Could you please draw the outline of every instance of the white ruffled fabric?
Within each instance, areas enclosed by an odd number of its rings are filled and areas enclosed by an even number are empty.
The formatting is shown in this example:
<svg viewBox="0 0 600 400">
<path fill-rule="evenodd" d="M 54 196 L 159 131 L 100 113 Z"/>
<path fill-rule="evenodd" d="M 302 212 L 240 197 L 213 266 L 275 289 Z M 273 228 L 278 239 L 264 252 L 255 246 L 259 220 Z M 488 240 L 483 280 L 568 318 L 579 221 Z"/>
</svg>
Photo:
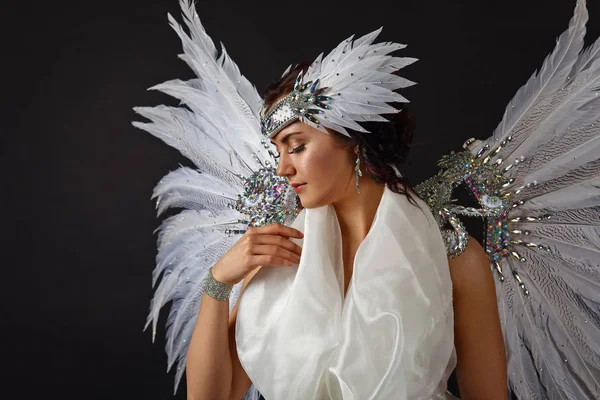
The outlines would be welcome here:
<svg viewBox="0 0 600 400">
<path fill-rule="evenodd" d="M 303 247 L 300 265 L 292 267 L 262 267 L 246 288 L 240 300 L 236 329 L 237 352 L 241 363 L 254 385 L 266 400 L 288 400 L 327 399 L 337 400 L 396 399 L 443 399 L 452 397 L 446 390 L 446 382 L 456 364 L 453 327 L 452 287 L 445 247 L 435 220 L 424 203 L 417 198 L 420 209 L 410 204 L 404 195 L 398 195 L 386 187 L 370 231 L 356 252 L 353 273 L 345 300 L 343 295 L 344 281 L 341 234 L 335 211 L 331 205 L 302 211 L 292 226 L 305 234 L 303 241 L 295 241 Z"/>
</svg>

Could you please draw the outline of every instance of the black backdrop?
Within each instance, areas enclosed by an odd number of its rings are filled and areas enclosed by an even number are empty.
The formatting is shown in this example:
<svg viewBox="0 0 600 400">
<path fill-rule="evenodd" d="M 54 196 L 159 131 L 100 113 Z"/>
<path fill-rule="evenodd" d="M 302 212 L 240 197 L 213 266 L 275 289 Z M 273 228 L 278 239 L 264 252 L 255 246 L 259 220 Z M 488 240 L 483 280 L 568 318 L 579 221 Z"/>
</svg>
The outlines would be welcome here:
<svg viewBox="0 0 600 400">
<path fill-rule="evenodd" d="M 165 80 L 192 76 L 184 63 L 177 58 L 181 45 L 166 21 L 167 12 L 180 16 L 176 0 L 109 0 L 71 4 L 61 1 L 13 4 L 2 12 L 2 103 L 0 125 L 2 233 L 2 291 L 2 398 L 44 398 L 163 399 L 172 397 L 173 374 L 165 374 L 164 330 L 161 325 L 156 343 L 151 345 L 151 332 L 142 332 L 152 291 L 150 284 L 154 263 L 157 220 L 150 194 L 158 179 L 187 160 L 165 144 L 129 124 L 136 118 L 131 107 L 173 101 L 165 96 L 145 89 Z M 226 45 L 231 56 L 260 90 L 290 64 L 328 50 L 353 33 L 360 35 L 385 26 L 380 39 L 399 41 L 410 45 L 398 54 L 421 59 L 401 74 L 420 83 L 404 92 L 418 121 L 415 141 L 420 143 L 409 156 L 408 176 L 416 183 L 434 172 L 437 158 L 471 136 L 486 138 L 496 127 L 510 98 L 540 65 L 571 17 L 575 0 L 430 1 L 302 2 L 228 0 L 221 2 L 199 2 L 198 11 L 210 36 Z M 590 5 L 589 41 L 600 34 L 600 4 L 595 0 Z M 183 387 L 176 398 L 185 398 Z"/>
</svg>

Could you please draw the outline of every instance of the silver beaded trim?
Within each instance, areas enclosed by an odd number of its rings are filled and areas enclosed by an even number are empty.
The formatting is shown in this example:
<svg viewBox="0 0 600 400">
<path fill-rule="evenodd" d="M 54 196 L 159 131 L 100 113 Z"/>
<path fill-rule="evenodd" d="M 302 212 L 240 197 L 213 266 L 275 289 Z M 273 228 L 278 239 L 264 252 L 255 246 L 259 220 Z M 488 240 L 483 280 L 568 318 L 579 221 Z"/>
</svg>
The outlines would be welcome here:
<svg viewBox="0 0 600 400">
<path fill-rule="evenodd" d="M 212 268 L 210 268 L 208 272 L 202 281 L 201 286 L 205 293 L 214 299 L 223 301 L 229 299 L 233 286 L 217 281 L 214 277 L 211 272 Z"/>
<path fill-rule="evenodd" d="M 292 92 L 275 104 L 270 111 L 264 113 L 266 110 L 261 111 L 261 131 L 264 136 L 268 138 L 272 138 L 281 130 L 293 122 L 302 117 L 319 126 L 319 121 L 313 114 L 321 114 L 330 107 L 323 102 L 331 100 L 331 97 L 321 94 L 329 88 L 325 87 L 318 88 L 319 84 L 319 79 L 301 84 L 303 74 L 299 74 L 297 78 Z"/>
</svg>

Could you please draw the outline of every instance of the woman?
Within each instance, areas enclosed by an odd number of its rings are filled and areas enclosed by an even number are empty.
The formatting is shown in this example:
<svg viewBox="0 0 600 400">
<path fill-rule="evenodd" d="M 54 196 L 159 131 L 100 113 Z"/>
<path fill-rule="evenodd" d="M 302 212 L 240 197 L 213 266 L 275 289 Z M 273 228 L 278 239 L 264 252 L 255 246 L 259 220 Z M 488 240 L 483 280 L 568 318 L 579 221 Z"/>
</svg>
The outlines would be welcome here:
<svg viewBox="0 0 600 400">
<path fill-rule="evenodd" d="M 404 45 L 373 42 L 379 31 L 342 42 L 326 56 L 288 71 L 261 98 L 224 51 L 220 56 L 190 4 L 183 0 L 184 14 L 190 36 L 171 20 L 184 45 L 184 58 L 197 74 L 198 79 L 169 81 L 156 88 L 180 99 L 185 107 L 136 108 L 153 123 L 133 123 L 172 145 L 193 161 L 198 169 L 182 167 L 164 177 L 153 193 L 160 213 L 170 207 L 188 208 L 162 223 L 154 281 L 161 277 L 148 320 L 155 330 L 161 307 L 171 301 L 167 338 L 169 367 L 177 363 L 176 383 L 187 368 L 188 398 L 256 399 L 256 388 L 268 399 L 447 399 L 446 380 L 456 365 L 461 398 L 507 398 L 507 374 L 511 390 L 523 398 L 592 398 L 598 396 L 600 314 L 597 310 L 598 264 L 598 138 L 597 88 L 600 77 L 600 42 L 581 53 L 587 13 L 584 0 L 579 0 L 572 21 L 540 71 L 516 94 L 496 132 L 484 142 L 468 141 L 468 151 L 442 160 L 444 171 L 418 191 L 434 214 L 406 185 L 399 172 L 410 138 L 410 122 L 393 104 L 407 101 L 394 91 L 413 84 L 394 73 L 416 60 L 389 56 Z M 457 214 L 487 216 L 486 254 L 455 218 Z M 451 203 L 451 188 L 464 182 L 482 208 L 476 209 Z M 498 278 L 495 282 L 504 331 L 503 343 L 489 260 Z M 440 213 L 456 233 L 440 232 Z M 270 166 L 275 148 L 280 155 L 276 171 Z M 304 208 L 298 215 L 297 197 Z"/>
<path fill-rule="evenodd" d="M 262 281 L 255 291 L 269 290 L 268 294 L 252 293 L 257 298 L 247 305 L 243 293 L 241 304 L 246 315 L 238 339 L 243 340 L 244 365 L 239 361 L 236 340 L 236 324 L 239 303 L 229 317 L 227 303 L 204 296 L 198 319 L 198 326 L 214 326 L 215 330 L 197 329 L 193 334 L 188 352 L 187 371 L 188 399 L 214 398 L 240 399 L 252 383 L 244 368 L 270 375 L 253 378 L 274 387 L 266 389 L 265 398 L 306 398 L 361 399 L 370 392 L 370 398 L 431 398 L 444 392 L 455 362 L 444 343 L 453 337 L 452 310 L 430 310 L 422 301 L 444 308 L 450 297 L 431 298 L 451 286 L 448 279 L 451 273 L 453 287 L 457 365 L 461 399 L 506 399 L 506 362 L 496 303 L 494 284 L 486 254 L 476 240 L 471 240 L 465 252 L 447 262 L 439 230 L 427 208 L 395 171 L 400 168 L 408 147 L 411 128 L 411 119 L 402 112 L 396 115 L 393 123 L 377 122 L 364 125 L 370 133 L 351 131 L 350 137 L 331 131 L 326 133 L 297 120 L 275 133 L 271 140 L 279 154 L 278 175 L 286 178 L 295 189 L 308 215 L 314 208 L 331 215 L 311 215 L 316 232 L 306 232 L 325 242 L 310 249 L 309 263 L 321 263 L 312 276 L 300 278 L 289 272 L 263 271 L 257 277 Z M 216 281 L 234 285 L 244 279 L 244 289 L 261 269 L 283 268 L 298 265 L 304 269 L 302 247 L 297 244 L 307 230 L 301 214 L 293 225 L 299 229 L 273 225 L 250 229 L 211 270 Z M 371 285 L 386 293 L 386 299 L 398 313 L 415 313 L 412 317 L 402 316 L 404 325 L 401 332 L 382 316 L 388 311 L 384 305 L 369 304 L 370 312 L 347 326 L 340 339 L 333 321 L 338 315 L 327 306 L 315 312 L 319 301 L 330 301 L 327 296 L 312 298 L 316 280 L 323 281 L 320 272 L 333 266 L 323 260 L 328 252 L 339 253 L 341 260 L 344 303 L 350 290 L 367 291 Z M 397 243 L 381 241 L 395 230 L 404 231 L 410 236 L 418 235 L 414 266 L 430 269 L 419 273 L 407 271 L 396 278 L 401 248 Z M 291 93 L 297 76 L 306 73 L 309 64 L 295 67 L 268 89 L 264 97 L 267 110 Z M 396 355 L 377 362 L 375 344 L 366 344 L 372 334 L 373 340 L 395 342 L 395 334 L 411 345 L 397 346 Z M 284 307 L 282 312 L 298 313 L 282 317 L 260 311 L 256 316 L 252 311 L 274 301 L 273 308 Z M 348 313 L 362 313 L 367 300 L 359 292 L 348 306 Z M 335 344 L 340 340 L 349 348 L 343 358 L 337 355 L 338 365 L 323 360 L 339 350 Z M 384 372 L 375 373 L 371 367 L 386 369 L 398 358 L 394 379 L 384 379 Z M 315 329 L 300 335 L 299 326 L 290 322 L 299 319 L 301 324 L 320 325 Z M 353 357 L 362 361 L 353 372 L 346 371 L 345 361 Z M 415 361 L 420 352 L 440 353 L 438 358 Z M 326 369 L 336 369 L 321 387 L 318 382 Z M 312 310 L 292 306 L 294 299 L 310 304 Z M 289 346 L 302 346 L 302 351 L 280 354 Z M 361 276 L 353 275 L 355 262 L 361 263 Z M 395 350 L 391 345 L 379 350 L 381 356 Z M 366 248 L 360 247 L 367 235 L 374 235 Z M 421 370 L 429 363 L 437 363 L 431 371 Z M 437 319 L 417 314 L 429 310 Z M 381 208 L 384 195 L 391 210 Z M 358 262 L 355 257 L 359 248 L 365 253 Z M 245 333 L 259 328 L 261 335 Z M 277 363 L 282 364 L 273 370 L 266 365 Z M 263 326 L 271 322 L 276 326 L 269 330 Z M 304 292 L 299 281 L 309 284 Z M 340 227 L 325 225 L 337 221 Z M 304 363 L 312 364 L 308 372 Z M 392 382 L 404 379 L 404 384 Z M 386 390 L 394 396 L 386 397 Z"/>
</svg>

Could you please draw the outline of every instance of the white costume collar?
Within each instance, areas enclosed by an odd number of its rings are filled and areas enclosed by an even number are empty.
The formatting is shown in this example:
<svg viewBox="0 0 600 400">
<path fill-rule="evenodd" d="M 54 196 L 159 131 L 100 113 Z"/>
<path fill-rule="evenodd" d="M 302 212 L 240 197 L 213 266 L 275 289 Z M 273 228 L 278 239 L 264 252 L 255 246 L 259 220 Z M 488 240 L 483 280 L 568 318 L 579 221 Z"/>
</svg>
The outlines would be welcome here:
<svg viewBox="0 0 600 400">
<path fill-rule="evenodd" d="M 343 296 L 344 284 L 341 235 L 335 211 L 332 205 L 302 211 L 292 227 L 304 232 L 303 251 L 300 264 L 296 267 L 263 267 L 247 286 L 240 300 L 236 329 L 236 340 L 239 359 L 251 380 L 267 400 L 333 399 L 338 400 L 439 398 L 445 391 L 446 380 L 455 365 L 452 302 L 452 289 L 445 247 L 435 220 L 423 202 L 417 199 L 420 209 L 410 204 L 404 195 L 398 195 L 386 187 L 370 231 L 356 252 L 352 279 L 344 301 Z"/>
</svg>

